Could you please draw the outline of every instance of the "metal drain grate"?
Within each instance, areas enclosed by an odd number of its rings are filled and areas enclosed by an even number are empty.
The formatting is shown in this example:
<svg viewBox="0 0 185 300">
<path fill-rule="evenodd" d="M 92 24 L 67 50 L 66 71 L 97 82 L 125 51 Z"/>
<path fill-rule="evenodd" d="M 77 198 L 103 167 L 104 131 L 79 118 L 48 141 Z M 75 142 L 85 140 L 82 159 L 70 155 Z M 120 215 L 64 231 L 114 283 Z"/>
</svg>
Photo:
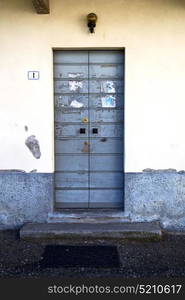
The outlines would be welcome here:
<svg viewBox="0 0 185 300">
<path fill-rule="evenodd" d="M 116 268 L 120 267 L 119 255 L 116 247 L 112 246 L 74 246 L 52 245 L 47 245 L 43 254 L 43 259 L 39 263 L 41 268 L 48 268 L 71 267 L 78 267 L 111 268 Z"/>
</svg>

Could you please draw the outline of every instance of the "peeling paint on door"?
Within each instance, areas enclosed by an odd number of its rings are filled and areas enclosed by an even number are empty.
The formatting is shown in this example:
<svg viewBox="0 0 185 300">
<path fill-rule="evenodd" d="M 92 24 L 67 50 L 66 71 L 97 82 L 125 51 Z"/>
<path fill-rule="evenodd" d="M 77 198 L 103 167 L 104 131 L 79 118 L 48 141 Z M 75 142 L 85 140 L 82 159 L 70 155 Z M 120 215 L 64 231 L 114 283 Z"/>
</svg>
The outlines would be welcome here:
<svg viewBox="0 0 185 300">
<path fill-rule="evenodd" d="M 80 108 L 84 106 L 83 103 L 78 102 L 77 100 L 73 100 L 70 104 L 70 106 L 76 108 Z"/>
<path fill-rule="evenodd" d="M 83 82 L 81 81 L 69 81 L 69 87 L 70 91 L 76 91 L 81 88 L 83 87 Z"/>
<path fill-rule="evenodd" d="M 102 107 L 116 107 L 116 97 L 114 96 L 109 95 L 101 98 L 102 103 Z"/>
<path fill-rule="evenodd" d="M 71 78 L 75 78 L 82 77 L 85 75 L 82 73 L 68 73 L 68 77 Z"/>
<path fill-rule="evenodd" d="M 101 82 L 101 92 L 106 93 L 114 93 L 116 92 L 115 85 L 113 81 L 105 81 Z"/>
<path fill-rule="evenodd" d="M 25 144 L 31 152 L 36 159 L 39 159 L 41 157 L 40 146 L 38 141 L 34 135 L 29 136 L 26 140 L 25 143 Z"/>
<path fill-rule="evenodd" d="M 90 150 L 90 146 L 88 142 L 84 142 L 84 146 L 83 147 L 82 152 L 88 153 Z"/>
</svg>

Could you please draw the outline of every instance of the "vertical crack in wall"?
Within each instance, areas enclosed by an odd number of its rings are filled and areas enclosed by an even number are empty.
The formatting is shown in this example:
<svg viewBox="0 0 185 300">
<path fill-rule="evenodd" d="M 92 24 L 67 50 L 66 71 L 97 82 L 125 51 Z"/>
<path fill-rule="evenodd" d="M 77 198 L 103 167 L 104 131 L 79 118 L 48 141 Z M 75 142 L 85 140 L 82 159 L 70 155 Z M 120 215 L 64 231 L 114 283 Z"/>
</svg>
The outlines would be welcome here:
<svg viewBox="0 0 185 300">
<path fill-rule="evenodd" d="M 29 136 L 26 140 L 25 143 L 25 144 L 31 152 L 36 159 L 39 159 L 41 156 L 40 147 L 39 142 L 34 135 Z"/>
</svg>

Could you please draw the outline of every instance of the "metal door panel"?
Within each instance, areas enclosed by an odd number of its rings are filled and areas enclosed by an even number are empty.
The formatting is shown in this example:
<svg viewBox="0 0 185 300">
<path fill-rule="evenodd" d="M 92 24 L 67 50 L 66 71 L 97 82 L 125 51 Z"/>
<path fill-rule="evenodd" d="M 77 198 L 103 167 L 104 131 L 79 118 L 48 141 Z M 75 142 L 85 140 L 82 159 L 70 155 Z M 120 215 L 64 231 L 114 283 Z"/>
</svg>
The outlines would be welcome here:
<svg viewBox="0 0 185 300">
<path fill-rule="evenodd" d="M 88 207 L 88 157 L 87 153 L 88 145 L 88 125 L 83 123 L 83 119 L 88 117 L 88 112 L 88 52 L 86 51 L 77 52 L 71 51 L 55 51 L 54 60 L 54 77 L 55 99 L 55 183 L 55 206 L 64 208 L 69 207 L 81 208 Z M 80 131 L 81 127 L 86 133 Z"/>
<path fill-rule="evenodd" d="M 74 172 L 78 171 L 79 172 L 83 170 L 84 171 L 88 171 L 88 157 L 87 153 L 83 153 L 85 154 L 77 155 L 60 155 L 56 154 L 55 157 L 55 170 L 58 171 L 69 171 Z"/>
<path fill-rule="evenodd" d="M 87 137 L 88 135 L 88 125 L 84 124 L 83 125 L 79 124 L 69 125 L 64 125 L 60 123 L 56 123 L 55 126 L 56 130 L 56 134 L 57 138 L 70 137 Z M 83 134 L 80 133 L 80 129 L 83 128 L 85 129 L 85 133 Z"/>
<path fill-rule="evenodd" d="M 110 208 L 108 209 L 115 208 L 120 208 L 120 210 L 123 206 L 123 199 L 124 195 L 123 192 L 123 188 L 122 188 L 118 190 L 112 189 L 108 189 L 92 190 L 91 188 L 90 192 L 90 196 L 93 201 L 90 201 L 89 206 L 89 208 Z"/>
<path fill-rule="evenodd" d="M 107 95 L 118 93 L 122 93 L 123 91 L 123 81 L 121 80 L 102 80 L 92 79 L 90 83 L 89 93 L 103 93 Z"/>
<path fill-rule="evenodd" d="M 102 94 L 100 94 L 102 95 L 98 94 L 89 94 L 89 104 L 90 108 L 102 108 L 103 99 L 101 99 L 107 96 L 107 93 L 106 95 Z M 123 108 L 123 94 L 114 94 L 116 106 L 115 109 L 118 109 Z M 108 107 L 103 107 L 104 110 L 108 110 L 112 109 L 111 107 L 107 108 Z"/>
<path fill-rule="evenodd" d="M 96 138 L 92 139 L 91 138 L 91 142 L 90 147 L 91 153 L 100 153 L 105 154 L 109 153 L 109 154 L 113 153 L 115 154 L 120 153 L 122 156 L 123 148 L 123 142 L 122 138 L 114 139 L 116 138 L 99 138 L 95 139 Z"/>
<path fill-rule="evenodd" d="M 90 127 L 90 138 L 97 137 L 101 138 L 106 137 L 121 137 L 123 136 L 123 132 L 122 127 L 120 124 L 114 124 L 116 123 L 110 124 L 110 123 L 108 124 L 92 124 Z M 96 134 L 93 133 L 93 128 L 97 128 L 98 129 L 98 133 Z"/>
<path fill-rule="evenodd" d="M 104 63 L 112 64 L 119 63 L 117 64 L 122 64 L 123 62 L 123 53 L 124 52 L 115 50 L 109 51 L 102 51 L 104 50 L 99 51 L 93 50 L 94 51 L 90 51 L 89 56 L 89 62 L 91 63 L 106 64 Z"/>
<path fill-rule="evenodd" d="M 55 90 L 55 93 L 65 93 L 71 94 L 88 93 L 88 81 L 86 80 L 60 80 L 56 79 L 55 82 L 54 86 Z"/>
<path fill-rule="evenodd" d="M 84 95 L 78 94 L 67 95 L 63 94 L 64 95 L 58 94 L 56 95 L 55 96 L 55 109 L 63 109 L 63 113 L 65 113 L 65 110 L 69 110 L 72 112 L 76 113 L 80 111 L 84 111 L 82 110 L 88 107 L 88 95 Z M 77 104 L 80 106 L 80 110 L 79 107 L 75 108 L 74 105 L 76 102 L 77 100 Z"/>
<path fill-rule="evenodd" d="M 109 79 L 113 78 L 115 79 L 119 78 L 120 80 L 120 74 L 123 73 L 123 67 L 122 65 L 107 63 L 109 64 L 93 65 L 89 65 L 89 71 L 90 75 L 89 78 L 91 79 L 95 78 L 99 78 L 99 80 L 100 80 L 104 78 Z"/>
<path fill-rule="evenodd" d="M 88 188 L 88 180 L 87 173 L 80 171 L 82 172 L 71 173 L 67 172 L 63 173 L 58 172 L 55 176 L 55 187 L 58 188 Z"/>
<path fill-rule="evenodd" d="M 100 171 L 102 172 L 91 172 L 90 175 L 91 188 L 99 188 L 103 189 L 110 188 L 114 189 L 117 188 L 122 188 L 123 186 L 123 176 L 122 172 L 118 173 L 112 172 L 104 172 Z"/>
<path fill-rule="evenodd" d="M 115 155 L 107 154 L 105 155 L 91 154 L 90 159 L 90 163 L 91 171 L 123 171 L 123 160 L 122 155 Z M 103 177 L 103 174 L 102 175 Z"/>
<path fill-rule="evenodd" d="M 72 51 L 59 50 L 61 51 L 55 51 L 54 54 L 54 64 L 58 63 L 71 64 L 73 65 L 80 64 L 80 65 L 85 63 L 88 64 L 88 51 L 76 51 L 70 50 Z"/>
<path fill-rule="evenodd" d="M 55 153 L 58 154 L 77 154 L 87 152 L 87 146 L 89 145 L 88 143 L 88 139 L 77 139 L 71 138 L 73 139 L 68 138 L 64 138 L 62 139 L 57 139 L 55 142 Z"/>
<path fill-rule="evenodd" d="M 121 207 L 123 199 L 123 54 L 119 51 L 56 51 L 54 57 L 55 117 L 55 163 L 56 207 L 69 208 L 69 207 L 78 208 L 112 208 Z"/>
<path fill-rule="evenodd" d="M 89 85 L 90 96 L 89 103 L 91 108 L 90 111 L 90 164 L 90 208 L 102 207 L 113 208 L 122 206 L 123 196 L 123 135 L 123 57 L 122 53 L 113 51 L 99 52 L 94 51 L 90 53 L 90 72 L 89 76 L 90 80 Z M 98 102 L 98 107 L 95 108 L 94 99 Z M 112 146 L 110 149 L 110 138 L 112 142 Z M 118 150 L 116 150 L 116 145 L 119 145 Z M 94 93 L 98 94 L 96 99 Z M 113 141 L 116 144 L 113 146 Z"/>
<path fill-rule="evenodd" d="M 57 122 L 68 123 L 75 123 L 75 122 L 83 124 L 82 120 L 84 120 L 87 116 L 88 118 L 88 111 L 87 109 L 83 110 L 75 109 L 60 109 L 56 108 L 55 113 L 55 121 Z M 81 127 L 83 127 L 82 125 Z"/>
<path fill-rule="evenodd" d="M 87 208 L 89 207 L 88 202 L 89 193 L 88 189 L 86 190 L 79 189 L 79 190 L 75 189 L 73 190 L 68 189 L 64 190 L 55 190 L 55 207 L 58 208 Z"/>
<path fill-rule="evenodd" d="M 119 122 L 123 122 L 123 110 L 110 108 L 106 109 L 100 108 L 96 108 L 98 109 L 91 109 L 91 123 L 94 122 L 98 123 L 102 122 L 104 123 L 109 122 L 114 123 Z"/>
<path fill-rule="evenodd" d="M 81 79 L 88 78 L 88 65 L 77 65 L 71 64 L 73 65 L 61 64 L 57 64 L 59 65 L 55 65 L 54 72 L 54 78 L 59 79 L 73 79 L 73 80 L 77 79 Z"/>
</svg>

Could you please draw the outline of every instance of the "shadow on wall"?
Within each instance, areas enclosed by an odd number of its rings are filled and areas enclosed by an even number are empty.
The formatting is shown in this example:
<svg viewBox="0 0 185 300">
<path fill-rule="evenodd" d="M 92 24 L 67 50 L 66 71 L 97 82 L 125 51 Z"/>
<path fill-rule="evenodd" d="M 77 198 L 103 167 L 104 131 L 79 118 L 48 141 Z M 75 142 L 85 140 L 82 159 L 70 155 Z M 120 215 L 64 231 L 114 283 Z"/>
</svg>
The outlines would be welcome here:
<svg viewBox="0 0 185 300">
<path fill-rule="evenodd" d="M 23 12 L 29 12 L 35 14 L 36 14 L 36 12 L 32 2 L 32 0 L 27 1 L 23 0 L 16 0 L 12 1 L 7 1 L 3 2 L 6 4 L 1 3 L 0 5 L 1 9 L 6 10 L 16 11 Z M 144 8 L 146 1 L 146 5 L 163 6 L 165 5 L 168 6 L 184 8 L 185 10 L 185 0 L 162 0 L 164 1 L 158 0 L 132 0 L 131 6 L 138 6 L 138 4 L 143 6 Z M 66 6 L 63 1 L 57 0 L 55 0 L 59 10 L 63 8 L 61 7 L 64 5 Z M 125 0 L 126 3 L 127 1 L 127 5 L 130 5 L 131 0 Z M 105 1 L 105 5 L 107 4 L 108 0 L 101 0 L 101 3 Z M 52 10 L 52 0 L 50 0 L 50 6 Z M 73 0 L 75 5 L 79 3 L 75 1 L 77 0 Z M 99 6 L 99 1 L 97 0 L 97 6 Z M 71 3 L 68 4 L 70 4 L 69 6 L 71 7 Z M 114 7 L 114 4 L 111 5 Z"/>
<path fill-rule="evenodd" d="M 181 7 L 185 9 L 185 0 L 166 0 L 163 2 L 168 2 L 166 4 L 176 7 Z M 157 1 L 160 2 L 160 0 Z"/>
<path fill-rule="evenodd" d="M 6 11 L 6 10 L 10 11 L 10 10 L 14 12 L 29 12 L 36 13 L 32 3 L 32 0 L 27 1 L 23 0 L 13 0 L 11 1 L 1 1 L 5 3 L 0 3 L 0 6 L 1 10 Z"/>
</svg>

